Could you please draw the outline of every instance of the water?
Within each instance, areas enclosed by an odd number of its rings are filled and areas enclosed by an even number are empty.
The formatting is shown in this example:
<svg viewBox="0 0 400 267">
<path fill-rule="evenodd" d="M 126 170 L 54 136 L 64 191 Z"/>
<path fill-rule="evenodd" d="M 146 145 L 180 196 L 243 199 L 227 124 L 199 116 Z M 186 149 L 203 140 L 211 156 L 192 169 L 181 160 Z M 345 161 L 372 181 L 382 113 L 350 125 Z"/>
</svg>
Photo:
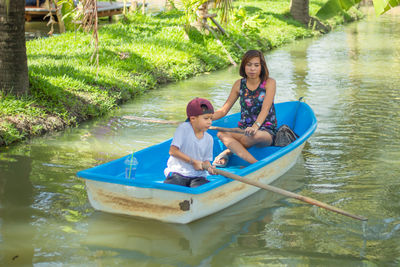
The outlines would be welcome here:
<svg viewBox="0 0 400 267">
<path fill-rule="evenodd" d="M 303 40 L 266 54 L 271 74 L 278 83 L 276 102 L 294 100 L 302 96 L 315 112 L 319 123 L 316 132 L 306 145 L 298 163 L 273 185 L 305 195 L 370 219 L 366 224 L 337 214 L 268 192 L 260 192 L 228 209 L 188 225 L 173 225 L 137 218 L 112 215 L 94 211 L 88 202 L 83 182 L 74 176 L 77 171 L 117 158 L 159 142 L 172 136 L 176 126 L 135 121 L 123 116 L 135 116 L 171 120 L 185 120 L 185 104 L 195 96 L 209 98 L 217 108 L 223 104 L 234 80 L 238 78 L 236 67 L 208 74 L 148 92 L 107 117 L 83 124 L 77 128 L 31 140 L 23 144 L 0 149 L 0 266 L 41 266 L 287 266 L 400 266 L 400 260 L 400 85 L 400 15 L 386 15 L 377 19 L 372 15 L 366 20 L 336 30 L 330 34 L 316 39 Z"/>
</svg>

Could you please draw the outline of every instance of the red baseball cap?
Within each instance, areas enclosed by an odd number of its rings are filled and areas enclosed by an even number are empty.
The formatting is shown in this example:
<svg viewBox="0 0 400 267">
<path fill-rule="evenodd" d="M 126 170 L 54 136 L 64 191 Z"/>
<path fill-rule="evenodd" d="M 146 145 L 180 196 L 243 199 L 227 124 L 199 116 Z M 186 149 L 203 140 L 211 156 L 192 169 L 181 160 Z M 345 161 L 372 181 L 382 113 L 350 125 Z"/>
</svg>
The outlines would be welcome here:
<svg viewBox="0 0 400 267">
<path fill-rule="evenodd" d="M 199 98 L 197 97 L 189 102 L 186 110 L 188 119 L 191 116 L 198 116 L 200 115 L 214 113 L 214 109 L 212 105 L 207 99 Z M 203 111 L 202 105 L 206 106 L 207 110 L 205 111 Z"/>
</svg>

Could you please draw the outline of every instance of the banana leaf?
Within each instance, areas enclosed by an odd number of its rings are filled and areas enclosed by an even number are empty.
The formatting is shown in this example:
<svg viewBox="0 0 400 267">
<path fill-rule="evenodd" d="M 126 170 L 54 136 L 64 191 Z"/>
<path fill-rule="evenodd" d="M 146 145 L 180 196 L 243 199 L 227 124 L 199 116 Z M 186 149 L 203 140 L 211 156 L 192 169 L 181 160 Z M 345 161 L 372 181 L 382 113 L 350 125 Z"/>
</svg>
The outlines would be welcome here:
<svg viewBox="0 0 400 267">
<path fill-rule="evenodd" d="M 384 0 L 373 0 L 374 7 L 376 15 L 378 16 L 383 14 L 392 8 L 400 5 L 400 0 L 388 0 L 390 1 Z"/>
<path fill-rule="evenodd" d="M 336 15 L 341 13 L 343 10 L 346 11 L 353 6 L 362 1 L 360 0 L 328 0 L 319 10 L 316 15 L 318 18 L 323 19 L 328 19 Z M 400 1 L 398 0 L 393 0 L 396 1 Z"/>
<path fill-rule="evenodd" d="M 328 0 L 319 10 L 316 15 L 319 18 L 324 19 L 328 19 L 338 14 L 343 11 L 347 11 L 351 7 L 362 1 L 360 0 Z M 378 16 L 383 14 L 392 8 L 400 5 L 400 0 L 373 0 L 374 7 L 376 15 Z"/>
</svg>

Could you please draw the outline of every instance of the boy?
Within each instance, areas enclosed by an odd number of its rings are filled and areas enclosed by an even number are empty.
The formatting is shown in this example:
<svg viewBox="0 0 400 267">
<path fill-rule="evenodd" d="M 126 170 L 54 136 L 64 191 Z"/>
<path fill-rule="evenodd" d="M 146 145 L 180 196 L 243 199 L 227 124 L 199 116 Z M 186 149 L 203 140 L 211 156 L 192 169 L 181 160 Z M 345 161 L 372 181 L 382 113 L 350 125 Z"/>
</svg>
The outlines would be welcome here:
<svg viewBox="0 0 400 267">
<path fill-rule="evenodd" d="M 188 103 L 186 111 L 187 115 L 187 120 L 178 126 L 173 138 L 169 151 L 170 157 L 167 163 L 167 167 L 164 171 L 166 178 L 164 183 L 180 185 L 190 187 L 196 187 L 209 182 L 206 178 L 207 176 L 206 168 L 210 174 L 214 174 L 215 167 L 211 167 L 210 162 L 213 156 L 213 138 L 206 132 L 211 125 L 214 111 L 212 104 L 208 100 L 200 98 L 195 98 Z"/>
</svg>

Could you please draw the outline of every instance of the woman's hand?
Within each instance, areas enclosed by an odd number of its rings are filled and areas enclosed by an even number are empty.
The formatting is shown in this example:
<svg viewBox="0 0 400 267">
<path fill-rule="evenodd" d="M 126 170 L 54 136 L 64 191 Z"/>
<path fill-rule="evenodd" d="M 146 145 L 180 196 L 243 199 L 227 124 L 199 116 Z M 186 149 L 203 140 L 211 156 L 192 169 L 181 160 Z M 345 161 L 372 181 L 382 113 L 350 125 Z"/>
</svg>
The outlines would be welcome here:
<svg viewBox="0 0 400 267">
<path fill-rule="evenodd" d="M 257 133 L 258 127 L 256 130 L 256 126 L 254 127 L 253 125 L 252 127 L 248 127 L 244 130 L 245 132 L 245 136 L 251 136 L 255 135 L 256 131 Z"/>
</svg>

